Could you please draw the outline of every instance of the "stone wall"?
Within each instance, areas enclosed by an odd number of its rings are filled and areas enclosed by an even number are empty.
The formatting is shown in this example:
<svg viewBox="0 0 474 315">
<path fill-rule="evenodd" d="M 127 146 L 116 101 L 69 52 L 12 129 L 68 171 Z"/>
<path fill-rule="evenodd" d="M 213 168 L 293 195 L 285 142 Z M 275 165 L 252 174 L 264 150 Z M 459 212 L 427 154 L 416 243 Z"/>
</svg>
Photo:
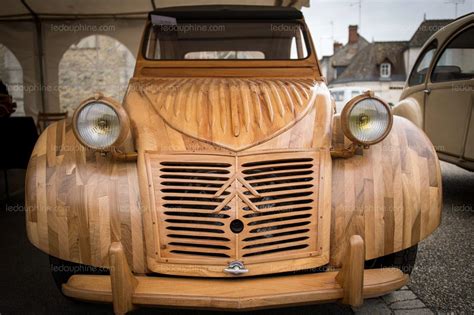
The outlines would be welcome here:
<svg viewBox="0 0 474 315">
<path fill-rule="evenodd" d="M 111 37 L 99 35 L 93 35 L 83 39 L 77 44 L 70 47 L 64 54 L 59 65 L 59 90 L 61 111 L 68 111 L 71 116 L 76 107 L 85 99 L 93 95 L 94 93 L 99 92 L 120 102 L 122 101 L 129 81 L 133 73 L 135 61 L 134 57 L 126 47 Z"/>
<path fill-rule="evenodd" d="M 9 94 L 13 97 L 13 101 L 17 103 L 17 107 L 16 112 L 12 115 L 17 116 L 24 115 L 24 104 L 23 97 L 24 99 L 23 82 L 23 71 L 21 66 L 19 62 L 12 52 L 8 48 L 1 44 L 0 45 L 0 78 L 8 88 Z"/>
<path fill-rule="evenodd" d="M 71 46 L 64 54 L 59 65 L 59 83 L 57 87 L 51 87 L 59 90 L 60 104 L 60 110 L 68 112 L 70 116 L 81 101 L 91 96 L 96 92 L 100 92 L 121 102 L 124 96 L 129 80 L 134 72 L 135 58 L 125 46 L 111 37 L 99 35 L 94 35 L 82 39 L 79 43 Z M 24 115 L 23 97 L 24 91 L 23 71 L 19 62 L 8 48 L 0 44 L 0 77 L 7 86 L 9 91 L 17 105 L 17 110 L 14 115 Z"/>
</svg>

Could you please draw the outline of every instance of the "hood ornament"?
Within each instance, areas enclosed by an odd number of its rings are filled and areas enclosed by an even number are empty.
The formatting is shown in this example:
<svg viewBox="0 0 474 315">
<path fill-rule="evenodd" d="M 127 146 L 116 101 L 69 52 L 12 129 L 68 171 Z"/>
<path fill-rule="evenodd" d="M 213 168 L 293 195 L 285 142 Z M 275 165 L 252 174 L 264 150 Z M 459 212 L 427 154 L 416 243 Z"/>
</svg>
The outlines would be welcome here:
<svg viewBox="0 0 474 315">
<path fill-rule="evenodd" d="M 244 264 L 240 261 L 234 261 L 229 263 L 228 267 L 224 269 L 224 272 L 228 274 L 237 275 L 241 275 L 247 273 L 248 273 L 249 270 L 245 268 Z"/>
</svg>

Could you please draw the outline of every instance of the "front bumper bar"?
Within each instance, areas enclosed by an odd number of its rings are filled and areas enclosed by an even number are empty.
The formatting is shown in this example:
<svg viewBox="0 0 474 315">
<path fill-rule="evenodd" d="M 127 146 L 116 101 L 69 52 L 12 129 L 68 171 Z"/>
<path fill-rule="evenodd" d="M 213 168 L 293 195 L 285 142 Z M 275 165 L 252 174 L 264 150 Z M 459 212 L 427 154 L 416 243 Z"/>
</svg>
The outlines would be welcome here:
<svg viewBox="0 0 474 315">
<path fill-rule="evenodd" d="M 383 295 L 400 288 L 408 282 L 408 276 L 394 268 L 363 270 L 363 240 L 358 236 L 352 236 L 346 256 L 348 262 L 340 271 L 311 274 L 283 276 L 274 276 L 255 278 L 226 279 L 186 278 L 134 276 L 129 269 L 120 243 L 113 243 L 110 250 L 111 262 L 111 276 L 79 275 L 72 276 L 67 283 L 63 285 L 63 293 L 67 296 L 82 300 L 113 303 L 115 313 L 120 314 L 125 313 L 137 305 L 229 310 L 249 310 L 274 307 L 338 301 L 356 306 L 361 304 L 363 299 Z"/>
</svg>

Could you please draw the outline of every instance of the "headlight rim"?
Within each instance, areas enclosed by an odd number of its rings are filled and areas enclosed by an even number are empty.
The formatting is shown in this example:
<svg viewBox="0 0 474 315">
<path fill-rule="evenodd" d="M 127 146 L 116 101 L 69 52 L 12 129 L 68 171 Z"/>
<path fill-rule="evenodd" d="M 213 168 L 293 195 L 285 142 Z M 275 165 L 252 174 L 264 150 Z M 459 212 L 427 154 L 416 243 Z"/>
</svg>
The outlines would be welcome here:
<svg viewBox="0 0 474 315">
<path fill-rule="evenodd" d="M 95 151 L 103 152 L 107 152 L 116 147 L 120 146 L 127 138 L 129 134 L 130 128 L 130 121 L 127 113 L 120 103 L 113 99 L 108 97 L 106 97 L 101 94 L 98 94 L 81 102 L 79 106 L 75 110 L 72 118 L 73 132 L 76 139 L 85 147 Z M 100 103 L 109 107 L 116 113 L 119 121 L 120 130 L 119 135 L 114 142 L 110 145 L 106 147 L 94 147 L 84 142 L 79 132 L 77 124 L 77 120 L 80 112 L 86 107 L 93 103 Z"/>
<path fill-rule="evenodd" d="M 365 146 L 368 146 L 376 144 L 384 140 L 388 135 L 392 129 L 393 123 L 393 115 L 392 110 L 389 104 L 382 99 L 374 95 L 373 91 L 368 91 L 364 93 L 353 98 L 346 104 L 341 113 L 341 126 L 344 134 L 348 139 L 354 143 Z M 371 141 L 362 141 L 356 138 L 352 133 L 348 125 L 349 119 L 350 114 L 352 110 L 357 104 L 366 99 L 373 99 L 379 102 L 386 108 L 388 115 L 389 119 L 388 124 L 386 129 L 382 135 L 376 139 Z"/>
</svg>

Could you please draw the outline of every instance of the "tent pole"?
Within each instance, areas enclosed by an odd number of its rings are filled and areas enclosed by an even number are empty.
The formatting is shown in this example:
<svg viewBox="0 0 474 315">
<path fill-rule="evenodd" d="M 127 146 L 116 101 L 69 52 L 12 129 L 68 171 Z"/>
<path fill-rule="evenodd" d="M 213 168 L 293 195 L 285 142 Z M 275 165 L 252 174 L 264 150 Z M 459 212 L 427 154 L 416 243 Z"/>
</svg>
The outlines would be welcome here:
<svg viewBox="0 0 474 315">
<path fill-rule="evenodd" d="M 38 52 L 40 79 L 41 106 L 42 112 L 46 112 L 45 90 L 46 86 L 45 87 L 44 68 L 44 60 L 43 43 L 42 28 L 42 24 L 40 19 L 36 12 L 34 12 L 30 6 L 26 2 L 26 0 L 21 0 L 21 2 L 34 18 L 36 29 L 36 35 Z"/>
</svg>

